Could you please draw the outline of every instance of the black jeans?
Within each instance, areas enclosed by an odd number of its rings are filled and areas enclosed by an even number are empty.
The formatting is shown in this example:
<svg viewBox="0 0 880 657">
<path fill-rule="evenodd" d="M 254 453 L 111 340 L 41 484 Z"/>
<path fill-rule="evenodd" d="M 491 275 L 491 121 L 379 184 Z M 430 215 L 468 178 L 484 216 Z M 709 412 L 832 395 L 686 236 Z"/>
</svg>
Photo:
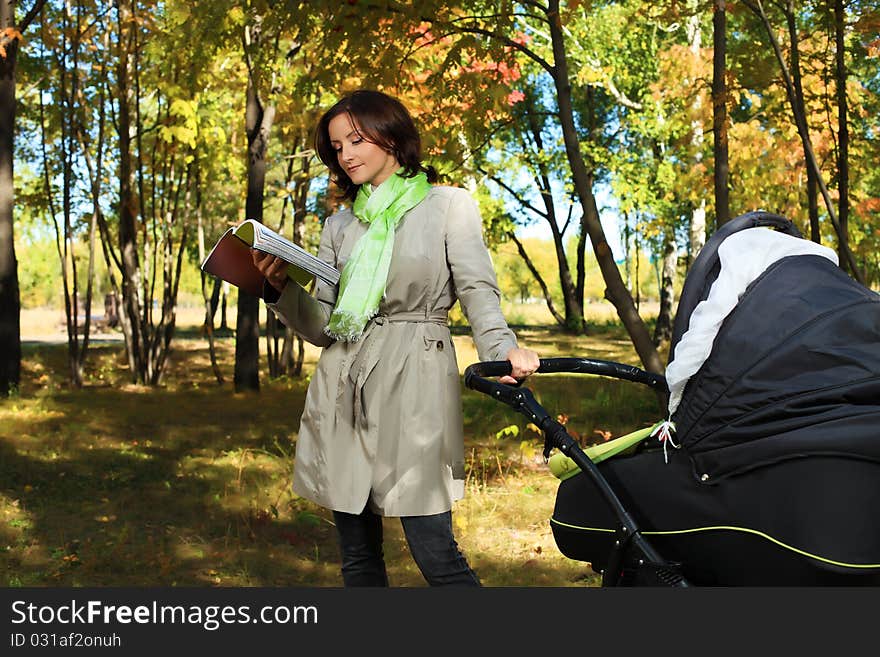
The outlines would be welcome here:
<svg viewBox="0 0 880 657">
<path fill-rule="evenodd" d="M 452 534 L 451 511 L 434 515 L 401 517 L 402 526 L 412 555 L 422 574 L 431 586 L 449 585 L 470 586 L 480 586 L 480 582 L 461 553 Z M 346 587 L 365 586 L 389 586 L 383 556 L 382 518 L 367 508 L 360 514 L 351 514 L 337 511 L 333 512 L 340 543 L 343 582 Z"/>
</svg>

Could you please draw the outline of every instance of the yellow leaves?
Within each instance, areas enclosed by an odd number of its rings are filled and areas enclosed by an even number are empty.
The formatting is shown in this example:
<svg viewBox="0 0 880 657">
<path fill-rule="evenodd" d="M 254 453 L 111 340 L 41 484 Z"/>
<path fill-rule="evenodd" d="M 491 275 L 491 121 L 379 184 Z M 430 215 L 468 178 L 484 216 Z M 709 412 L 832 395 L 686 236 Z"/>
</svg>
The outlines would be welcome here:
<svg viewBox="0 0 880 657">
<path fill-rule="evenodd" d="M 600 84 L 604 79 L 605 75 L 601 69 L 588 66 L 583 66 L 575 73 L 575 81 L 580 85 L 586 86 Z"/>
<path fill-rule="evenodd" d="M 184 126 L 162 126 L 159 131 L 160 137 L 168 143 L 172 143 L 176 141 L 184 144 L 192 148 L 196 147 L 196 132 Z"/>
<path fill-rule="evenodd" d="M 519 450 L 523 460 L 530 461 L 535 460 L 539 452 L 537 445 L 533 442 L 526 440 L 520 442 Z"/>
<path fill-rule="evenodd" d="M 190 7 L 187 6 L 188 3 L 176 3 L 168 3 L 165 10 L 168 23 L 173 26 L 181 26 L 188 22 L 191 18 L 191 12 Z M 236 10 L 230 10 L 230 14 Z"/>
<path fill-rule="evenodd" d="M 197 101 L 189 101 L 178 98 L 172 101 L 169 111 L 170 115 L 188 119 L 196 118 Z"/>
<path fill-rule="evenodd" d="M 178 142 L 195 149 L 198 132 L 198 118 L 197 114 L 198 104 L 197 100 L 189 100 L 178 98 L 173 100 L 169 109 L 169 115 L 182 122 L 176 124 L 161 126 L 159 132 L 161 138 L 168 143 Z"/>
<path fill-rule="evenodd" d="M 226 14 L 226 18 L 228 22 L 233 25 L 239 25 L 243 24 L 246 19 L 245 11 L 239 6 L 235 6 L 229 10 Z"/>
</svg>

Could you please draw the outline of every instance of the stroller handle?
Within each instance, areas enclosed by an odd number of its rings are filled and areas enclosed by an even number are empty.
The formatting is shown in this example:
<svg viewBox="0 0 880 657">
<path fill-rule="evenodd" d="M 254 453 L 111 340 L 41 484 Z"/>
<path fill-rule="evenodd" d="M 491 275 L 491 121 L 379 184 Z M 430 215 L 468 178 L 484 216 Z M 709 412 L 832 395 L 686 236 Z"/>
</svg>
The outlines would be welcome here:
<svg viewBox="0 0 880 657">
<path fill-rule="evenodd" d="M 667 392 L 666 379 L 661 375 L 645 371 L 633 366 L 611 361 L 584 358 L 563 357 L 541 359 L 536 373 L 575 373 L 600 375 L 640 383 L 662 392 Z M 486 377 L 495 377 L 509 375 L 511 371 L 510 361 L 487 361 L 475 363 L 467 367 L 464 374 L 465 384 L 468 388 L 490 395 L 498 396 L 498 386 L 502 386 L 509 391 L 512 387 L 492 381 L 488 381 Z"/>
<path fill-rule="evenodd" d="M 556 448 L 574 461 L 596 486 L 617 519 L 616 545 L 603 578 L 603 586 L 617 583 L 621 575 L 619 564 L 626 545 L 640 558 L 639 564 L 647 563 L 664 568 L 668 564 L 644 538 L 635 520 L 626 509 L 611 486 L 561 423 L 551 417 L 528 388 L 508 385 L 485 378 L 510 375 L 512 365 L 507 361 L 488 361 L 469 365 L 465 371 L 465 386 L 488 395 L 520 412 L 533 422 L 545 435 L 544 458 L 548 459 L 552 449 Z M 667 392 L 666 382 L 663 376 L 620 363 L 582 358 L 542 358 L 537 372 L 566 372 L 604 375 L 645 384 L 660 392 Z M 683 577 L 673 577 L 671 585 L 679 587 L 689 586 Z"/>
</svg>

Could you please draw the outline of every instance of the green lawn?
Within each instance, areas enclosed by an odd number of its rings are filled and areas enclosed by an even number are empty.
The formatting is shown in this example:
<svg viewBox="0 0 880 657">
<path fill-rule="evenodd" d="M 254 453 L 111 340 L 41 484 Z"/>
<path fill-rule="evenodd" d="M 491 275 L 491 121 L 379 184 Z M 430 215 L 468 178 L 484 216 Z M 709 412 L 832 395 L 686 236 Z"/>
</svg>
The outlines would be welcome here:
<svg viewBox="0 0 880 657">
<path fill-rule="evenodd" d="M 331 514 L 290 492 L 294 445 L 307 382 L 303 380 L 264 380 L 260 394 L 234 394 L 230 382 L 218 386 L 210 371 L 205 340 L 195 336 L 177 341 L 165 384 L 155 389 L 128 384 L 121 343 L 100 344 L 91 351 L 86 388 L 73 390 L 65 381 L 66 346 L 26 343 L 21 394 L 0 403 L 0 586 L 339 586 L 338 557 Z M 557 484 L 540 457 L 542 438 L 513 410 L 467 389 L 463 393 L 466 437 L 467 495 L 453 510 L 457 539 L 484 583 L 490 586 L 592 586 L 598 582 L 587 564 L 566 559 L 555 546 L 549 525 Z M 657 419 L 659 410 L 654 394 L 636 385 L 589 376 L 535 376 L 529 384 L 546 409 L 566 417 L 569 430 L 585 444 L 647 425 Z M 577 339 L 544 329 L 518 329 L 519 340 L 545 356 L 575 355 L 637 363 L 624 332 L 609 324 Z M 385 522 L 389 576 L 393 586 L 424 586 L 396 520 Z M 462 369 L 476 359 L 469 337 L 455 336 Z M 233 342 L 229 338 L 219 341 L 221 364 L 231 381 Z M 309 369 L 317 353 L 309 352 Z"/>
</svg>

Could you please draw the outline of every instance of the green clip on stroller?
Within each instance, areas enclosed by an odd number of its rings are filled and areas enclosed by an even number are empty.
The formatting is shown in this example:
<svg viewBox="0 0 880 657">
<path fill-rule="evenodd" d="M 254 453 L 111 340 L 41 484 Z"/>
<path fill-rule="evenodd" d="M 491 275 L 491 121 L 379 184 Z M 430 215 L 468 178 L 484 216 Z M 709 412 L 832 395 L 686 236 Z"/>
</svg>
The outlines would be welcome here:
<svg viewBox="0 0 880 657">
<path fill-rule="evenodd" d="M 543 430 L 545 459 L 557 448 L 548 464 L 560 480 L 551 525 L 559 550 L 569 558 L 587 562 L 602 575 L 603 586 L 880 585 L 880 390 L 880 296 L 853 281 L 838 267 L 835 252 L 803 239 L 789 220 L 757 211 L 730 221 L 710 238 L 693 265 L 682 290 L 665 377 L 622 364 L 582 358 L 543 358 L 538 372 L 569 372 L 608 376 L 647 385 L 668 399 L 668 422 L 583 450 L 534 398 L 529 388 L 504 385 L 489 379 L 511 372 L 507 362 L 475 363 L 465 370 L 465 385 L 513 407 Z"/>
</svg>

